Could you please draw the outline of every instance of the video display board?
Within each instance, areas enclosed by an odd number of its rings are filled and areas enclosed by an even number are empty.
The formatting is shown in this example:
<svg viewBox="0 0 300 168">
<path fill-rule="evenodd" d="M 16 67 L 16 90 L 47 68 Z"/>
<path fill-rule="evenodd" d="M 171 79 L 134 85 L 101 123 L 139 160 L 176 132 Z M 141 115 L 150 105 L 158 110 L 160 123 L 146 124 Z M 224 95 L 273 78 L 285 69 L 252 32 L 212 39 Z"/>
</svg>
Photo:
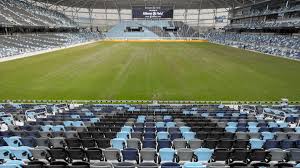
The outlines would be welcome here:
<svg viewBox="0 0 300 168">
<path fill-rule="evenodd" d="M 143 18 L 147 19 L 156 18 L 173 18 L 173 9 L 169 7 L 133 7 L 132 12 L 132 17 L 135 18 Z"/>
</svg>

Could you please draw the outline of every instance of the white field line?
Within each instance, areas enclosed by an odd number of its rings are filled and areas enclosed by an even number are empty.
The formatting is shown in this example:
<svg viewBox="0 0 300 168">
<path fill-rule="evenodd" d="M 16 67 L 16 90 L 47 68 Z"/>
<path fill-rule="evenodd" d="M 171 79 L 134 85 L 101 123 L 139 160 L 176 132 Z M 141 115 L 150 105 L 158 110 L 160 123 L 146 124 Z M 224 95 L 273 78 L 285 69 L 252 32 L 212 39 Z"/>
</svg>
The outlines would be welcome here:
<svg viewBox="0 0 300 168">
<path fill-rule="evenodd" d="M 46 53 L 57 51 L 69 48 L 85 45 L 93 43 L 100 41 L 103 41 L 101 40 L 94 40 L 92 41 L 86 42 L 72 45 L 68 46 L 53 48 L 53 49 L 44 50 L 33 52 L 22 54 L 13 56 L 3 57 L 5 58 L 0 58 L 0 62 L 4 62 L 13 60 L 27 57 L 35 56 Z"/>
</svg>

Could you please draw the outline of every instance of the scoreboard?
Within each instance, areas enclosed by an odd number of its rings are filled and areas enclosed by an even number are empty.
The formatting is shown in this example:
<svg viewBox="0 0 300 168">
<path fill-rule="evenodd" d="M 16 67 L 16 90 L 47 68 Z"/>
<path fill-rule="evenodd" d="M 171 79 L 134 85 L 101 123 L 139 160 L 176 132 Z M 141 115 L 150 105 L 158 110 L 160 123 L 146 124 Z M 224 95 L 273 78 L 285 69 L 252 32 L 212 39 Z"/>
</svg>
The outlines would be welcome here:
<svg viewBox="0 0 300 168">
<path fill-rule="evenodd" d="M 132 18 L 150 19 L 153 18 L 173 18 L 173 9 L 170 7 L 148 7 L 142 6 L 144 7 L 133 7 L 132 10 Z"/>
</svg>

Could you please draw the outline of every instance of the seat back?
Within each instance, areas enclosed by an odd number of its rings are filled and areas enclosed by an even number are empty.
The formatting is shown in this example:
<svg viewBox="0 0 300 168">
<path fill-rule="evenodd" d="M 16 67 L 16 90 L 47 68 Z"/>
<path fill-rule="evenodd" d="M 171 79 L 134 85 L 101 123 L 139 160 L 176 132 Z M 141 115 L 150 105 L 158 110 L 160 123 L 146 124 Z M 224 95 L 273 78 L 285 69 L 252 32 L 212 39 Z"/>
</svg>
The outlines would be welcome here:
<svg viewBox="0 0 300 168">
<path fill-rule="evenodd" d="M 127 148 L 121 151 L 122 152 L 123 160 L 126 161 L 128 160 L 133 161 L 137 161 L 138 164 L 139 161 L 138 150 L 134 148 Z"/>
<path fill-rule="evenodd" d="M 196 155 L 198 161 L 203 162 L 209 162 L 207 161 L 211 160 L 211 158 L 213 154 L 214 150 L 212 149 L 204 148 L 201 148 L 194 150 L 194 154 Z"/>
<path fill-rule="evenodd" d="M 271 161 L 283 161 L 287 159 L 287 156 L 288 152 L 281 149 L 271 149 L 270 148 L 269 153 L 271 157 Z"/>
<path fill-rule="evenodd" d="M 182 148 L 177 150 L 178 161 L 181 162 L 192 161 L 194 153 L 192 149 L 186 148 Z"/>
<path fill-rule="evenodd" d="M 163 148 L 159 150 L 159 157 L 161 162 L 170 162 L 174 161 L 175 157 L 175 150 L 174 150 L 170 148 Z"/>
<path fill-rule="evenodd" d="M 188 143 L 189 147 L 192 149 L 197 149 L 201 147 L 203 143 L 203 140 L 197 139 L 191 139 L 193 140 L 189 140 Z"/>
<path fill-rule="evenodd" d="M 103 153 L 101 149 L 97 148 L 90 148 L 85 151 L 85 152 L 88 160 L 91 161 L 96 161 L 103 160 Z"/>
<path fill-rule="evenodd" d="M 186 148 L 187 144 L 187 141 L 183 139 L 177 139 L 173 140 L 173 146 L 175 149 Z"/>
<path fill-rule="evenodd" d="M 115 138 L 111 140 L 111 146 L 114 148 L 116 148 L 120 150 L 124 149 L 126 146 L 126 139 L 122 138 Z"/>
<path fill-rule="evenodd" d="M 117 161 L 115 160 L 119 161 L 121 160 L 120 155 L 120 150 L 116 148 L 108 148 L 103 151 L 103 152 L 106 160 L 111 161 Z"/>
<path fill-rule="evenodd" d="M 141 162 L 146 161 L 156 162 L 156 149 L 152 148 L 143 148 L 143 150 L 142 148 L 140 152 L 141 158 Z"/>
</svg>

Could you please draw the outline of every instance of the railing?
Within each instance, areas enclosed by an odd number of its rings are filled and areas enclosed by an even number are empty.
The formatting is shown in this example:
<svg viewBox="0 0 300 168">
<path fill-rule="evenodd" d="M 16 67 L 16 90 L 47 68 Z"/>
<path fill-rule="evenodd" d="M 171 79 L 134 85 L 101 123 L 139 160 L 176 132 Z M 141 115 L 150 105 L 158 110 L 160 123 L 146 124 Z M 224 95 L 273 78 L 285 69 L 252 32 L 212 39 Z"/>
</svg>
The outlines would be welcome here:
<svg viewBox="0 0 300 168">
<path fill-rule="evenodd" d="M 261 100 L 255 101 L 249 101 L 241 100 L 229 101 L 215 100 L 217 101 L 211 100 L 161 100 L 0 100 L 0 104 L 10 103 L 25 104 L 220 104 L 241 105 L 279 105 L 283 102 L 279 101 L 270 101 L 266 100 L 266 101 Z M 298 105 L 300 105 L 300 101 L 289 101 L 289 104 Z"/>
<path fill-rule="evenodd" d="M 105 40 L 205 40 L 205 38 L 201 37 L 150 37 L 144 36 L 142 37 L 106 37 Z"/>
</svg>

